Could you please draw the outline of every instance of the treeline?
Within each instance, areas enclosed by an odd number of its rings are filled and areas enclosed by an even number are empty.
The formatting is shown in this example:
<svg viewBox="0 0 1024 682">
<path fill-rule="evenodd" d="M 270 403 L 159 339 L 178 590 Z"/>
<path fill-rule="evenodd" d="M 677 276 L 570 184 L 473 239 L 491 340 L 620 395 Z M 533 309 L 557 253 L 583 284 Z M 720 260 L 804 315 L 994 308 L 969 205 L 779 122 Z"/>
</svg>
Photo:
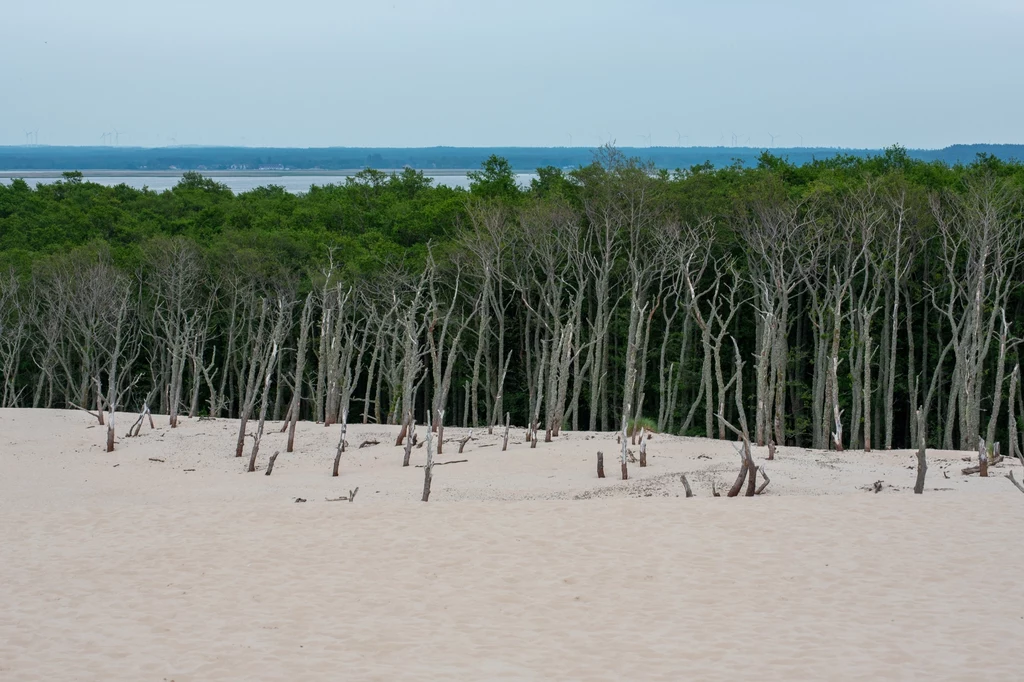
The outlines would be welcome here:
<svg viewBox="0 0 1024 682">
<path fill-rule="evenodd" d="M 238 453 L 250 418 L 295 421 L 405 423 L 412 419 L 482 427 L 503 423 L 532 424 L 546 441 L 567 429 L 616 430 L 624 419 L 663 431 L 726 439 L 749 412 L 751 436 L 757 443 L 863 449 L 917 446 L 921 423 L 930 446 L 970 449 L 1015 435 L 1021 399 L 1016 321 L 1022 314 L 1021 256 L 1024 166 L 983 155 L 967 167 L 915 161 L 897 147 L 869 159 L 839 156 L 798 167 L 765 153 L 754 168 L 698 166 L 674 174 L 656 170 L 609 147 L 572 173 L 543 167 L 529 188 L 517 187 L 508 161 L 492 156 L 473 177 L 470 191 L 434 186 L 416 170 L 390 175 L 374 171 L 296 197 L 272 186 L 237 195 L 194 173 L 166 193 L 94 185 L 73 173 L 54 185 L 0 187 L 0 406 L 77 407 L 102 413 L 151 407 L 175 424 L 181 414 L 242 417 Z"/>
</svg>

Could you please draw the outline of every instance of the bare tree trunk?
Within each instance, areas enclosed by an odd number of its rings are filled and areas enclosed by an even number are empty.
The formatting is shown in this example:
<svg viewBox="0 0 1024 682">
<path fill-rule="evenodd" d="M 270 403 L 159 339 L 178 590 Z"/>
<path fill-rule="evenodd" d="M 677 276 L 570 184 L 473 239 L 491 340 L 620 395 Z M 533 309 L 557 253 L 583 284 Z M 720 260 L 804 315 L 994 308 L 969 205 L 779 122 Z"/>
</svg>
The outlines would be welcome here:
<svg viewBox="0 0 1024 682">
<path fill-rule="evenodd" d="M 293 378 L 294 387 L 291 403 L 286 452 L 293 452 L 296 427 L 301 407 L 302 389 L 307 348 L 309 327 L 312 319 L 313 297 L 312 291 L 307 296 L 303 309 L 300 324 L 300 332 L 296 354 L 296 363 Z"/>
<path fill-rule="evenodd" d="M 917 476 L 914 488 L 914 494 L 923 494 L 925 479 L 927 471 L 925 427 L 923 411 L 919 408 L 916 412 L 917 428 L 919 439 L 917 457 L 918 463 L 917 472 Z"/>
<path fill-rule="evenodd" d="M 275 333 L 275 338 L 273 342 L 273 347 L 269 359 L 266 364 L 264 385 L 260 401 L 261 405 L 259 419 L 249 462 L 248 472 L 254 472 L 256 460 L 263 433 L 266 416 L 269 400 L 269 391 L 278 353 L 278 344 Z"/>
<path fill-rule="evenodd" d="M 424 467 L 424 483 L 421 501 L 428 502 L 431 490 L 432 476 L 432 471 L 434 464 L 433 457 L 434 457 L 432 437 L 432 429 L 430 413 L 428 409 L 427 417 L 426 432 L 426 463 Z"/>
<path fill-rule="evenodd" d="M 621 445 L 621 455 L 620 459 L 621 463 L 621 472 L 622 480 L 628 480 L 628 472 L 627 461 L 628 457 L 627 442 L 627 430 L 629 406 L 627 405 L 622 418 Z"/>
<path fill-rule="evenodd" d="M 408 428 L 409 432 L 405 444 L 404 448 L 403 467 L 408 467 L 410 463 L 411 453 L 415 438 L 415 429 L 416 423 L 414 419 L 410 416 L 408 420 Z"/>
</svg>

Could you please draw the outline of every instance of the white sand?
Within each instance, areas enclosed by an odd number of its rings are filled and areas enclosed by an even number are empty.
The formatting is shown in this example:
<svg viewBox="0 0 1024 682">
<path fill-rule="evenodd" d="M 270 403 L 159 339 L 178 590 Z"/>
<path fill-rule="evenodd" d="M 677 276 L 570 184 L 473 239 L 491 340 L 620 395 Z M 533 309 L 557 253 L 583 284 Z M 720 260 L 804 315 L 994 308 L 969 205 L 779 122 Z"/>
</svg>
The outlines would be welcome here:
<svg viewBox="0 0 1024 682">
<path fill-rule="evenodd" d="M 393 427 L 352 427 L 340 478 L 329 476 L 339 429 L 300 423 L 296 454 L 281 453 L 272 476 L 244 473 L 244 461 L 231 457 L 237 421 L 188 421 L 173 432 L 159 416 L 157 430 L 119 442 L 116 453 L 102 453 L 103 431 L 81 412 L 0 409 L 0 680 L 137 680 L 688 679 L 1022 679 L 1024 663 L 1015 652 L 1024 628 L 1024 596 L 1019 583 L 1024 497 L 1001 475 L 1016 463 L 997 466 L 989 479 L 960 476 L 961 453 L 931 452 L 926 495 L 912 496 L 914 456 L 910 452 L 829 454 L 784 447 L 766 466 L 773 482 L 759 499 L 710 498 L 711 479 L 728 487 L 740 461 L 729 443 L 657 436 L 649 444 L 650 467 L 630 466 L 631 482 L 619 482 L 614 435 L 573 433 L 529 451 L 518 428 L 508 452 L 500 453 L 500 433 L 471 442 L 460 457 L 453 442 L 437 460 L 470 460 L 436 468 L 432 502 L 421 504 L 422 468 L 402 468 Z M 270 428 L 260 467 L 285 438 Z M 594 453 L 603 448 L 609 479 L 596 479 Z M 677 472 L 687 472 L 698 498 L 685 500 Z M 355 503 L 323 501 L 360 487 Z M 886 483 L 880 495 L 860 490 L 878 479 Z M 359 450 L 357 444 L 373 436 L 382 444 Z"/>
</svg>

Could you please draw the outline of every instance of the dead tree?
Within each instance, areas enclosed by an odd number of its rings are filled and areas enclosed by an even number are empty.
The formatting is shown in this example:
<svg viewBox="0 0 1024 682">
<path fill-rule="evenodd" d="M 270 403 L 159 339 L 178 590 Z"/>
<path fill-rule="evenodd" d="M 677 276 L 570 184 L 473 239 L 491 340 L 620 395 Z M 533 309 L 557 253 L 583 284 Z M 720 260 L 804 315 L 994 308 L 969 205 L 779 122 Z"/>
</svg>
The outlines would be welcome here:
<svg viewBox="0 0 1024 682">
<path fill-rule="evenodd" d="M 428 502 L 431 490 L 432 476 L 432 471 L 434 464 L 433 437 L 430 411 L 428 410 L 426 426 L 426 463 L 424 467 L 424 483 L 421 501 Z"/>
<path fill-rule="evenodd" d="M 738 429 L 725 419 L 723 414 L 718 415 L 728 429 L 741 439 L 740 444 L 737 449 L 741 457 L 741 470 L 727 496 L 734 497 L 739 494 L 745 477 L 748 483 L 745 495 L 752 498 L 756 493 L 756 484 L 757 468 L 753 460 L 750 439 L 742 396 L 742 372 L 744 364 L 742 360 L 736 340 L 733 337 L 735 373 L 729 385 L 735 384 L 735 396 L 740 428 Z"/>
<path fill-rule="evenodd" d="M 459 441 L 459 445 L 458 454 L 462 454 L 465 446 L 472 438 L 472 429 L 470 429 L 468 435 L 463 438 Z M 440 439 L 440 432 L 439 437 Z"/>
<path fill-rule="evenodd" d="M 946 277 L 942 280 L 946 289 L 945 302 L 939 303 L 940 292 L 933 290 L 931 296 L 934 305 L 945 317 L 953 334 L 955 360 L 943 444 L 946 449 L 953 449 L 953 428 L 959 425 L 961 449 L 967 449 L 972 441 L 981 435 L 980 418 L 985 366 L 996 324 L 1011 292 L 1018 286 L 1017 269 L 1022 257 L 1022 242 L 1024 236 L 1019 215 L 1020 192 L 1004 181 L 987 177 L 967 180 L 964 192 L 946 194 L 944 200 L 933 198 L 932 209 L 938 225 Z"/>
<path fill-rule="evenodd" d="M 640 430 L 640 446 L 639 453 L 640 451 L 639 465 L 642 469 L 647 466 L 647 435 L 644 428 Z M 636 430 L 634 426 L 634 431 Z"/>
<path fill-rule="evenodd" d="M 19 394 L 16 383 L 18 366 L 22 350 L 28 338 L 29 320 L 32 316 L 26 306 L 19 282 L 13 270 L 0 277 L 0 373 L 3 379 L 3 384 L 0 388 L 0 407 L 17 407 Z"/>
<path fill-rule="evenodd" d="M 692 490 L 685 474 L 680 475 L 681 482 L 684 488 L 686 498 L 690 498 L 694 496 Z"/>
<path fill-rule="evenodd" d="M 411 451 L 415 443 L 415 431 L 416 423 L 415 419 L 410 416 L 405 423 L 407 424 L 408 430 L 408 436 L 405 440 L 403 464 L 403 467 L 408 467 L 410 463 Z"/>
<path fill-rule="evenodd" d="M 333 465 L 332 477 L 338 477 L 339 471 L 341 456 L 345 451 L 347 443 L 346 441 L 347 429 L 347 419 L 348 411 L 347 408 L 343 410 L 341 422 L 341 426 L 338 444 L 336 450 L 336 454 Z"/>
<path fill-rule="evenodd" d="M 479 299 L 472 312 L 453 322 L 453 318 L 458 307 L 461 278 L 461 272 L 457 269 L 454 275 L 454 287 L 450 298 L 442 305 L 437 285 L 437 269 L 431 260 L 428 269 L 427 287 L 429 295 L 428 315 L 429 321 L 426 330 L 433 382 L 433 411 L 438 417 L 434 425 L 437 432 L 437 454 L 443 454 L 444 410 L 450 393 L 453 373 L 460 348 L 460 340 L 479 304 Z"/>
<path fill-rule="evenodd" d="M 94 282 L 95 286 L 102 287 L 109 298 L 110 308 L 105 320 L 107 329 L 101 336 L 101 345 L 105 350 L 107 382 L 107 392 L 106 405 L 108 412 L 107 425 L 106 452 L 114 451 L 116 412 L 125 394 L 133 388 L 138 378 L 133 381 L 127 373 L 138 356 L 140 351 L 138 331 L 132 321 L 131 290 L 130 284 L 124 276 L 112 269 L 102 276 L 109 278 L 106 282 Z M 101 391 L 97 376 L 97 391 Z"/>
<path fill-rule="evenodd" d="M 755 439 L 760 446 L 765 444 L 772 424 L 783 430 L 785 422 L 784 392 L 789 361 L 788 339 L 790 324 L 790 300 L 801 279 L 800 268 L 794 265 L 804 259 L 806 225 L 800 214 L 800 207 L 782 196 L 780 191 L 754 201 L 742 215 L 738 226 L 747 256 L 749 274 L 758 305 L 757 340 Z M 774 437 L 777 443 L 785 443 L 785 433 L 777 432 Z"/>
<path fill-rule="evenodd" d="M 604 465 L 604 457 L 602 451 L 597 451 L 597 474 L 598 478 L 605 478 Z"/>
<path fill-rule="evenodd" d="M 427 277 L 431 274 L 426 268 L 412 288 L 411 295 L 400 309 L 399 322 L 399 331 L 402 347 L 400 364 L 401 380 L 401 409 L 399 413 L 409 420 L 413 412 L 413 401 L 418 377 L 422 370 L 422 353 L 420 339 L 426 325 L 426 317 L 420 314 Z M 407 431 L 409 422 L 405 420 L 395 444 L 401 447 Z"/>
<path fill-rule="evenodd" d="M 295 431 L 301 408 L 302 389 L 304 382 L 304 375 L 309 329 L 311 323 L 313 310 L 313 295 L 311 291 L 307 296 L 301 316 L 299 337 L 296 352 L 296 363 L 293 375 L 293 390 L 289 413 L 290 417 L 287 423 L 288 435 L 287 439 L 286 452 L 294 452 Z"/>
<path fill-rule="evenodd" d="M 505 425 L 503 437 L 502 452 L 507 450 L 510 424 L 510 413 L 506 412 Z"/>
<path fill-rule="evenodd" d="M 284 336 L 287 324 L 290 319 L 289 303 L 283 297 L 278 299 L 276 319 L 271 327 L 268 318 L 270 304 L 263 298 L 256 335 L 251 345 L 248 367 L 249 378 L 239 412 L 239 430 L 236 446 L 236 457 L 242 457 L 247 424 L 260 394 L 260 378 L 266 377 L 263 383 L 263 395 L 269 394 L 269 384 L 277 351 Z"/>
<path fill-rule="evenodd" d="M 191 241 L 184 238 L 173 238 L 156 242 L 151 245 L 148 261 L 152 292 L 154 296 L 154 313 L 157 324 L 155 333 L 159 334 L 166 345 L 170 369 L 167 388 L 169 423 L 172 428 L 177 426 L 182 396 L 184 371 L 189 348 L 194 338 L 207 323 L 204 313 L 207 309 L 202 299 L 204 268 L 198 247 Z"/>
<path fill-rule="evenodd" d="M 923 494 L 926 472 L 927 474 L 926 448 L 926 438 L 924 418 L 922 409 L 918 408 L 916 412 L 917 428 L 918 438 L 919 444 L 917 454 L 917 476 L 914 488 L 914 494 Z"/>
<path fill-rule="evenodd" d="M 269 392 L 279 351 L 277 338 L 275 338 L 272 345 L 270 356 L 265 366 L 265 379 L 260 400 L 260 409 L 259 418 L 250 457 L 248 469 L 250 473 L 255 471 L 255 464 L 262 438 L 269 401 Z"/>
<path fill-rule="evenodd" d="M 627 405 L 622 417 L 622 428 L 620 437 L 621 449 L 621 454 L 620 458 L 621 466 L 621 474 L 622 480 L 628 480 L 628 469 L 627 465 L 628 457 L 627 442 L 628 444 L 627 428 L 628 422 L 629 406 Z"/>
</svg>

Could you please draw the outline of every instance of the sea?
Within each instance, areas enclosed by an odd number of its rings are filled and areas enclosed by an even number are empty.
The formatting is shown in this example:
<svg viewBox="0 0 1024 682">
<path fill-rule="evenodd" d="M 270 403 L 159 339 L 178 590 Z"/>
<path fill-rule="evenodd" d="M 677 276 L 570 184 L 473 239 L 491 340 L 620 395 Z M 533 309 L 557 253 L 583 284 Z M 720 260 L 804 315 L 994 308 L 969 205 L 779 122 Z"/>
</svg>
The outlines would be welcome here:
<svg viewBox="0 0 1024 682">
<path fill-rule="evenodd" d="M 311 186 L 320 186 L 345 183 L 348 176 L 342 174 L 320 175 L 275 174 L 269 172 L 256 175 L 222 175 L 210 173 L 211 179 L 226 185 L 236 194 L 271 185 L 280 186 L 290 193 L 299 194 L 308 192 Z M 85 180 L 107 186 L 127 185 L 139 189 L 146 188 L 158 192 L 173 188 L 180 181 L 181 175 L 171 174 L 142 174 L 112 175 L 109 171 L 101 174 L 91 174 L 85 170 Z M 31 186 L 56 182 L 62 179 L 56 173 L 42 178 L 38 172 L 26 172 L 20 176 L 15 172 L 4 171 L 0 179 L 0 184 L 10 184 L 13 177 L 23 177 Z M 471 182 L 466 174 L 427 174 L 434 185 L 467 188 Z M 538 176 L 532 173 L 515 174 L 518 185 L 528 187 L 531 180 Z"/>
</svg>

